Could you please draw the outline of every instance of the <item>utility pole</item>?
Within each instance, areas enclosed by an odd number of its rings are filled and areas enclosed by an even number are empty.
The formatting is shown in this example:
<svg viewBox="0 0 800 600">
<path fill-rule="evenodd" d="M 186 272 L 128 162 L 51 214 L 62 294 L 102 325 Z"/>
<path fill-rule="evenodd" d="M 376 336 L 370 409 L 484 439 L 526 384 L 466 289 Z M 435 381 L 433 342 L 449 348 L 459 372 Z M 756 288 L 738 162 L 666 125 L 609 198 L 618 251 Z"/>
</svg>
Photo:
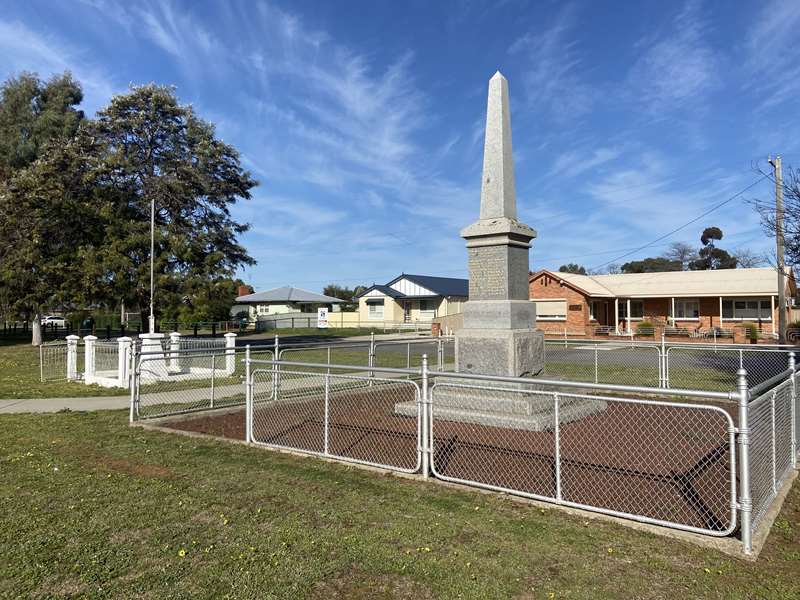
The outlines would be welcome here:
<svg viewBox="0 0 800 600">
<path fill-rule="evenodd" d="M 786 320 L 785 275 L 783 221 L 784 216 L 783 199 L 783 191 L 781 157 L 777 155 L 774 160 L 770 157 L 769 162 L 773 167 L 774 171 L 775 189 L 776 213 L 775 221 L 776 229 L 776 245 L 778 280 L 778 303 L 779 311 L 778 320 L 779 328 L 778 332 L 779 336 L 779 343 L 784 344 L 786 340 L 785 336 L 786 330 Z"/>
</svg>

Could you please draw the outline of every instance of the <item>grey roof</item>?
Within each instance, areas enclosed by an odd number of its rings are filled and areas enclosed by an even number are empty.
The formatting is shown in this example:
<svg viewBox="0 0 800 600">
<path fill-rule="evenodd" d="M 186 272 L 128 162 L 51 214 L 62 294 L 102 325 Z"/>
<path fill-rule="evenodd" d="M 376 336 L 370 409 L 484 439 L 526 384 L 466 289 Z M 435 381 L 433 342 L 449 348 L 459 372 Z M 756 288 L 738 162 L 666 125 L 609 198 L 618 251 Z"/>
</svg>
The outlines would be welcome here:
<svg viewBox="0 0 800 600">
<path fill-rule="evenodd" d="M 420 275 L 403 274 L 387 284 L 389 286 L 399 280 L 404 278 L 409 280 L 434 292 L 435 294 L 443 296 L 459 296 L 468 297 L 469 283 L 468 279 L 439 277 Z"/>
<path fill-rule="evenodd" d="M 240 296 L 236 298 L 236 303 L 255 303 L 278 302 L 311 303 L 336 304 L 345 302 L 344 300 L 312 292 L 299 288 L 288 286 L 284 286 L 266 291 Z"/>
</svg>

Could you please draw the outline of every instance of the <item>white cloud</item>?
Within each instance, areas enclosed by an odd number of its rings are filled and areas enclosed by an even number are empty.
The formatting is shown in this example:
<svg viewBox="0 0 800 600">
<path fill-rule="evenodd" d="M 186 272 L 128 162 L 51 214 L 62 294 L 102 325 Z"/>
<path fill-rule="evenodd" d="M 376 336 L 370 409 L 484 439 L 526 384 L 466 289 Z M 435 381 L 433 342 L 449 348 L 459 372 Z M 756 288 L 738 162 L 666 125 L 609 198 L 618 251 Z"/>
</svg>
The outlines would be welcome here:
<svg viewBox="0 0 800 600">
<path fill-rule="evenodd" d="M 772 0 L 763 5 L 760 13 L 754 21 L 746 37 L 745 49 L 747 53 L 746 70 L 749 76 L 748 87 L 761 97 L 760 108 L 766 109 L 780 105 L 788 101 L 796 102 L 800 89 L 800 46 L 797 40 L 800 23 L 800 3 L 782 0 Z"/>
<path fill-rule="evenodd" d="M 562 176 L 573 178 L 606 164 L 615 160 L 621 155 L 622 151 L 621 147 L 605 147 L 591 148 L 586 147 L 565 152 L 559 155 L 556 159 L 548 174 L 549 177 Z"/>
<path fill-rule="evenodd" d="M 82 86 L 85 98 L 83 108 L 90 114 L 107 103 L 110 98 L 118 89 L 107 74 L 86 57 L 86 53 L 54 36 L 36 33 L 21 22 L 0 20 L 0 56 L 4 57 L 0 70 L 0 76 L 5 79 L 22 71 L 34 71 L 44 78 L 70 70 Z"/>
<path fill-rule="evenodd" d="M 697 2 L 690 0 L 670 24 L 666 30 L 655 36 L 641 40 L 638 46 L 641 50 L 641 54 L 634 64 L 628 76 L 629 91 L 633 100 L 642 103 L 650 112 L 657 113 L 690 105 L 694 108 L 700 106 L 699 101 L 719 84 L 718 73 L 720 65 L 716 52 L 708 41 L 710 26 L 700 13 Z"/>
<path fill-rule="evenodd" d="M 523 76 L 526 100 L 538 109 L 549 112 L 552 118 L 567 120 L 571 120 L 587 112 L 592 108 L 594 91 L 578 74 L 583 62 L 578 52 L 577 39 L 573 32 L 575 21 L 575 5 L 566 5 L 557 15 L 554 23 L 548 27 L 527 33 L 513 42 L 509 49 L 510 54 L 521 55 L 524 59 L 526 66 Z"/>
</svg>

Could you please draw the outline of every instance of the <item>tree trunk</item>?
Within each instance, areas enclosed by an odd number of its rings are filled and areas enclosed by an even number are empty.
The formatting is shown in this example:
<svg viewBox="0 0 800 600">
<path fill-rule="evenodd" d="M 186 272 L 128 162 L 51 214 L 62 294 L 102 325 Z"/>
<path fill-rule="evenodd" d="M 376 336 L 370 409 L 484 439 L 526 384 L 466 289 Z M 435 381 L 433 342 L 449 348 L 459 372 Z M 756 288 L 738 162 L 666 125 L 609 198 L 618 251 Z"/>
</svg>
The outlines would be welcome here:
<svg viewBox="0 0 800 600">
<path fill-rule="evenodd" d="M 36 312 L 33 319 L 32 326 L 32 346 L 38 346 L 42 344 L 41 314 L 38 312 Z"/>
</svg>

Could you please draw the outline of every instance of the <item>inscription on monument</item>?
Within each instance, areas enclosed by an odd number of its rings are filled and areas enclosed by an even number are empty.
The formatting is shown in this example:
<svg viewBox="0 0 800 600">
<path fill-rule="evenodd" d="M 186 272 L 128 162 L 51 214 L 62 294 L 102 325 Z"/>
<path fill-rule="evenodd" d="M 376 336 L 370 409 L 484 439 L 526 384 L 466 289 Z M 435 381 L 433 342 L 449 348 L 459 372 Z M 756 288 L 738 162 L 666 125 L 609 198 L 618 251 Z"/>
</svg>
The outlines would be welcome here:
<svg viewBox="0 0 800 600">
<path fill-rule="evenodd" d="M 508 266 L 506 249 L 501 246 L 489 247 L 469 248 L 469 265 L 470 299 L 477 300 L 493 300 L 506 299 L 508 295 Z"/>
</svg>

